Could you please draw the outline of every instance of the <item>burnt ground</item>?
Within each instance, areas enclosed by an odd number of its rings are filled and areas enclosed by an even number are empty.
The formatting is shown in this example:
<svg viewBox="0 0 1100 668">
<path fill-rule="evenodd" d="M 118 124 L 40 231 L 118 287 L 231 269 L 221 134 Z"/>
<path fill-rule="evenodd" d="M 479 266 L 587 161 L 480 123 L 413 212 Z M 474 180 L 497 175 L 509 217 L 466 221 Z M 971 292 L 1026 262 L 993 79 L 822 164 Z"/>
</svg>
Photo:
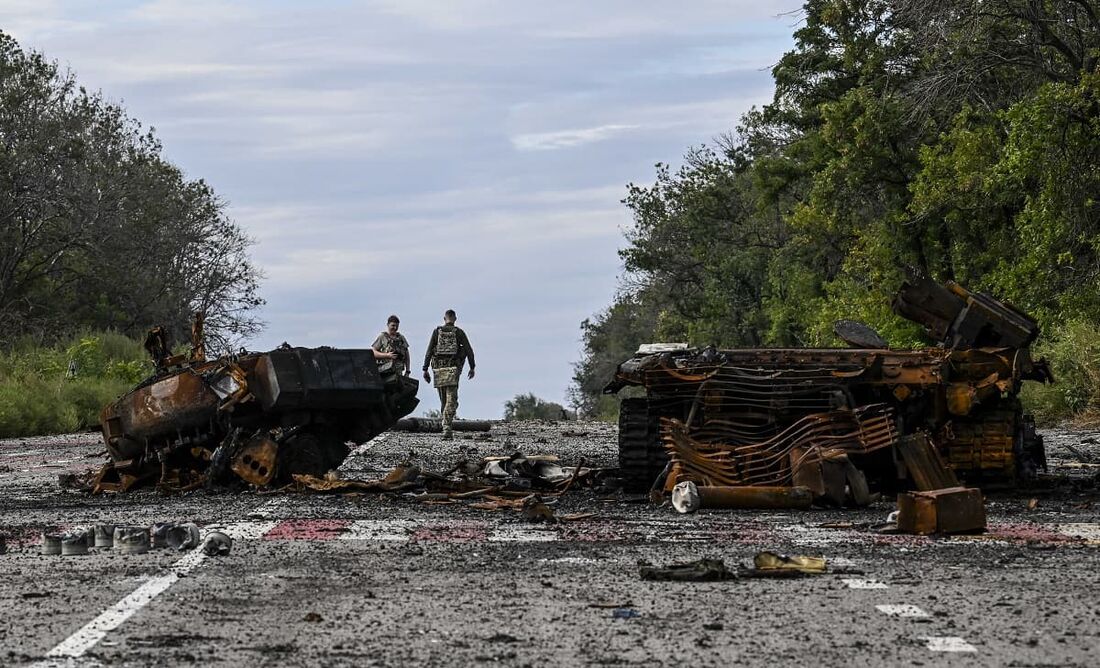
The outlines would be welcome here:
<svg viewBox="0 0 1100 668">
<path fill-rule="evenodd" d="M 578 489 L 561 498 L 558 514 L 595 512 L 592 518 L 550 526 L 527 523 L 515 511 L 482 511 L 459 505 L 429 505 L 389 495 L 337 496 L 200 492 L 170 497 L 147 491 L 102 498 L 59 488 L 58 474 L 89 469 L 103 460 L 97 435 L 76 435 L 0 441 L 0 529 L 9 546 L 0 563 L 0 665 L 278 664 L 283 665 L 557 665 L 561 664 L 746 665 L 1095 665 L 1100 638 L 1100 494 L 1100 433 L 1047 431 L 1052 477 L 1029 490 L 988 494 L 989 533 L 952 538 L 882 535 L 870 530 L 895 507 L 890 499 L 866 509 L 789 512 L 704 511 L 688 516 L 613 494 Z M 373 478 L 408 458 L 431 470 L 446 470 L 457 460 L 512 452 L 559 455 L 565 463 L 614 466 L 616 430 L 608 425 L 585 423 L 495 425 L 489 440 L 440 441 L 437 435 L 389 434 L 358 450 L 342 468 L 347 477 Z M 160 549 L 141 556 L 100 549 L 87 556 L 41 556 L 36 545 L 43 529 L 95 523 L 142 524 L 181 519 L 226 528 L 237 537 L 229 556 L 207 558 Z M 710 583 L 646 582 L 638 577 L 639 560 L 662 564 L 705 557 L 722 558 L 730 567 L 748 563 L 760 549 L 824 556 L 835 573 L 790 580 L 745 579 Z"/>
</svg>

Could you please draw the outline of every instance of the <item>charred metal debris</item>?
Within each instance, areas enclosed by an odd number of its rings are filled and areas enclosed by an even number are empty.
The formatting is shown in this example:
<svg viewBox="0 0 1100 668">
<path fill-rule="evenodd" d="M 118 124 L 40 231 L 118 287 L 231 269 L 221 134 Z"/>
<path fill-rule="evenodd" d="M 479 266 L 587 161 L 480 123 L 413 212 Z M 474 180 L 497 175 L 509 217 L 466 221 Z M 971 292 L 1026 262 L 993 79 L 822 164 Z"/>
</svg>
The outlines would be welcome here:
<svg viewBox="0 0 1100 668">
<path fill-rule="evenodd" d="M 476 461 L 460 460 L 447 471 L 433 472 L 408 463 L 396 467 L 379 480 L 344 479 L 332 471 L 322 476 L 294 474 L 290 489 L 301 492 L 350 495 L 369 494 L 391 494 L 407 500 L 433 505 L 462 505 L 477 510 L 498 511 L 509 510 L 519 512 L 527 521 L 553 523 L 591 518 L 595 513 L 582 513 L 558 515 L 556 511 L 557 500 L 571 490 L 583 488 L 604 488 L 615 469 L 587 468 L 583 459 L 575 466 L 563 466 L 555 455 L 527 455 L 517 452 L 507 456 L 493 456 Z"/>
<path fill-rule="evenodd" d="M 154 484 L 163 491 L 184 491 L 237 480 L 259 487 L 293 482 L 293 475 L 321 476 L 342 463 L 349 453 L 349 443 L 362 443 L 385 431 L 417 407 L 418 380 L 380 373 L 371 350 L 281 346 L 269 352 L 248 352 L 207 359 L 203 343 L 201 313 L 193 324 L 190 352 L 172 356 L 168 334 L 162 327 L 151 329 L 144 344 L 156 368 L 152 376 L 102 410 L 100 424 L 110 460 L 91 482 L 93 492 L 124 492 L 140 485 Z"/>
<path fill-rule="evenodd" d="M 1043 443 L 1030 416 L 1024 415 L 1018 395 L 1024 381 L 1054 382 L 1045 360 L 1032 360 L 1029 347 L 1040 332 L 1036 322 L 1009 305 L 951 282 L 941 285 L 925 278 L 904 284 L 893 303 L 894 312 L 922 325 L 938 346 L 912 350 L 890 350 L 873 330 L 848 320 L 837 323 L 837 334 L 853 347 L 846 349 L 691 349 L 681 344 L 644 345 L 635 357 L 621 364 L 606 394 L 630 387 L 644 388 L 644 396 L 623 398 L 620 419 L 620 467 L 626 488 L 662 497 L 686 482 L 673 500 L 687 507 L 803 507 L 817 505 L 867 505 L 880 493 L 914 489 L 921 492 L 961 486 L 955 475 L 976 487 L 1011 486 L 1046 467 Z M 925 510 L 922 527 L 936 520 Z M 910 507 L 935 505 L 926 498 Z"/>
</svg>

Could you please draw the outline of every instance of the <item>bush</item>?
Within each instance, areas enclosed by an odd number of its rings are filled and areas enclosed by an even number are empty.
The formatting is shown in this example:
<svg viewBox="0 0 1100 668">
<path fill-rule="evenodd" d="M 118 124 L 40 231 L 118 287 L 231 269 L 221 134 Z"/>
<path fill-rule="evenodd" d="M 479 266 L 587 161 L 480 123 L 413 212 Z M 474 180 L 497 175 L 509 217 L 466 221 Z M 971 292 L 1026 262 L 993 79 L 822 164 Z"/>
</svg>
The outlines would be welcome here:
<svg viewBox="0 0 1100 668">
<path fill-rule="evenodd" d="M 90 428 L 98 424 L 98 416 L 103 407 L 150 374 L 151 369 L 139 342 L 114 332 L 84 333 L 70 341 L 54 346 L 42 346 L 29 339 L 19 341 L 6 351 L 0 352 L 0 437 L 10 437 L 69 432 Z"/>
<path fill-rule="evenodd" d="M 1050 363 L 1056 382 L 1052 385 L 1025 384 L 1022 396 L 1025 406 L 1041 424 L 1050 425 L 1067 419 L 1083 424 L 1100 424 L 1100 328 L 1097 324 L 1083 321 L 1071 321 L 1062 327 L 1050 337 L 1035 346 L 1034 357 L 1046 357 Z"/>
<path fill-rule="evenodd" d="M 575 414 L 565 409 L 561 404 L 546 401 L 530 393 L 518 395 L 512 400 L 505 402 L 504 420 L 508 421 L 531 420 L 552 420 L 575 419 Z"/>
</svg>

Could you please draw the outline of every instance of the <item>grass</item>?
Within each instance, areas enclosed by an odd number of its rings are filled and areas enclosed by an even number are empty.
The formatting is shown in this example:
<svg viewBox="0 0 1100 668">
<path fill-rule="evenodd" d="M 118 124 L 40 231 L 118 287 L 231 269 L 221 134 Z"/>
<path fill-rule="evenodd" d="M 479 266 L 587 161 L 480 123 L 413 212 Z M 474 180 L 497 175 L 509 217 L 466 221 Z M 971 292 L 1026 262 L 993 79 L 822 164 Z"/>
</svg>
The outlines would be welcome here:
<svg viewBox="0 0 1100 668">
<path fill-rule="evenodd" d="M 98 424 L 98 416 L 103 407 L 153 371 L 140 342 L 114 332 L 88 332 L 56 345 L 44 345 L 29 339 L 18 341 L 8 349 L 0 352 L 0 437 L 11 437 L 73 432 L 93 427 Z"/>
<path fill-rule="evenodd" d="M 1048 338 L 1038 343 L 1033 352 L 1033 358 L 1045 357 L 1050 362 L 1055 381 L 1054 385 L 1041 385 L 1027 382 L 1021 395 L 1026 409 L 1033 413 L 1040 425 L 1051 425 L 1066 422 L 1082 427 L 1100 425 L 1100 325 L 1083 321 L 1075 321 L 1067 324 Z"/>
</svg>

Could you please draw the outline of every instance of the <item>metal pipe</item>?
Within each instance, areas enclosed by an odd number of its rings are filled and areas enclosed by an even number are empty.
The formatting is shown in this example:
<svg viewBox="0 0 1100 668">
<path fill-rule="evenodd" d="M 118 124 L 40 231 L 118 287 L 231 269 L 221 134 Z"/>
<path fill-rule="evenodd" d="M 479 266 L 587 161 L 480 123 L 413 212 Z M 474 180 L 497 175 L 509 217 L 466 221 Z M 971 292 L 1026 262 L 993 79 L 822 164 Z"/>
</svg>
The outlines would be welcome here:
<svg viewBox="0 0 1100 668">
<path fill-rule="evenodd" d="M 678 483 L 672 491 L 672 504 L 680 513 L 689 513 L 702 508 L 745 509 L 809 509 L 814 496 L 809 488 L 803 487 L 698 486 L 693 481 Z"/>
</svg>

